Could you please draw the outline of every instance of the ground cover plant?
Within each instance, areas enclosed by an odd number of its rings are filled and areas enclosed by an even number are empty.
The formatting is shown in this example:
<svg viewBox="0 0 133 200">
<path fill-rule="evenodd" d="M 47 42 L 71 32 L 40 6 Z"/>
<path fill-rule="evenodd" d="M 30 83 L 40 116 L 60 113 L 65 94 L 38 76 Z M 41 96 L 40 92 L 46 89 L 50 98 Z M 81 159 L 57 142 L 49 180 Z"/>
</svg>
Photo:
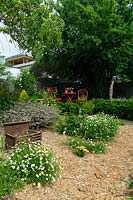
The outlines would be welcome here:
<svg viewBox="0 0 133 200">
<path fill-rule="evenodd" d="M 43 185 L 47 183 L 54 182 L 59 170 L 59 165 L 56 161 L 53 154 L 52 149 L 49 148 L 37 143 L 27 143 L 23 142 L 16 145 L 14 150 L 10 152 L 9 153 L 8 159 L 6 163 L 7 165 L 8 166 L 16 172 L 14 173 L 24 181 L 28 183 L 32 183 L 39 184 L 39 183 Z"/>
<path fill-rule="evenodd" d="M 74 138 L 69 138 L 66 142 L 66 144 L 73 148 L 74 153 L 79 156 L 82 157 L 87 153 L 104 153 L 106 149 L 106 144 L 103 142 L 98 142 L 100 141 L 95 142 L 91 140 L 89 141 L 86 140 L 82 138 L 78 137 L 72 137 Z"/>
<path fill-rule="evenodd" d="M 29 183 L 27 184 L 31 183 L 38 186 L 53 183 L 57 178 L 58 177 L 61 166 L 57 160 L 54 154 L 54 153 L 50 147 L 46 147 L 38 143 L 29 143 L 23 142 L 18 144 L 11 150 L 6 154 L 6 159 L 4 159 L 0 157 L 0 199 L 4 199 L 7 196 L 12 196 L 14 192 L 14 191 L 17 187 L 18 189 L 23 188 L 24 184 Z"/>
<path fill-rule="evenodd" d="M 30 101 L 22 101 L 24 102 L 19 102 L 14 104 L 14 105 L 11 110 L 1 112 L 0 115 L 0 123 L 16 122 L 21 121 L 27 121 L 25 120 L 31 121 L 31 124 L 37 125 L 36 124 L 40 127 L 45 127 L 51 124 L 54 120 L 57 114 L 57 110 L 56 108 L 52 106 L 48 106 L 43 104 L 38 103 L 34 103 Z"/>
<path fill-rule="evenodd" d="M 23 187 L 23 183 L 21 179 L 20 178 L 16 176 L 15 171 L 5 164 L 5 160 L 0 157 L 0 200 L 2 200 L 7 199 L 14 194 L 14 190 L 17 189 L 21 189 Z"/>
<path fill-rule="evenodd" d="M 61 133 L 71 136 L 79 136 L 86 139 L 90 139 L 100 141 L 107 141 L 115 136 L 116 133 L 118 129 L 121 124 L 121 121 L 118 119 L 108 115 L 102 114 L 99 114 L 95 115 L 89 116 L 75 115 L 67 115 L 63 117 L 57 126 L 57 130 Z"/>
<path fill-rule="evenodd" d="M 57 129 L 60 133 L 68 135 L 78 137 L 78 139 L 73 139 L 68 141 L 68 145 L 73 147 L 77 149 L 78 146 L 78 154 L 80 150 L 81 152 L 81 146 L 85 147 L 89 152 L 98 153 L 104 152 L 106 147 L 105 143 L 111 139 L 115 136 L 121 124 L 120 120 L 111 116 L 103 114 L 96 114 L 98 115 L 94 115 L 90 116 L 84 115 L 84 117 L 81 115 L 69 115 L 63 116 L 57 125 Z"/>
</svg>

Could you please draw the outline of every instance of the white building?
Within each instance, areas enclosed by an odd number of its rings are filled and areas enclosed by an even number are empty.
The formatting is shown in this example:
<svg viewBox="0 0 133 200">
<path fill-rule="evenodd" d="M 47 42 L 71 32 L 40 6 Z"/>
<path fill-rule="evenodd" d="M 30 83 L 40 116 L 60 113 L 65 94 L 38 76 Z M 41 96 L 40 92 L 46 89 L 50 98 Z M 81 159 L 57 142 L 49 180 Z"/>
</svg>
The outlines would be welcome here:
<svg viewBox="0 0 133 200">
<path fill-rule="evenodd" d="M 17 54 L 19 55 L 10 56 L 12 57 L 7 57 L 5 60 L 6 62 L 9 66 L 10 67 L 18 69 L 23 69 L 30 68 L 35 62 L 32 57 L 26 54 Z"/>
<path fill-rule="evenodd" d="M 0 51 L 0 64 L 4 64 L 5 62 L 5 57 Z"/>
</svg>

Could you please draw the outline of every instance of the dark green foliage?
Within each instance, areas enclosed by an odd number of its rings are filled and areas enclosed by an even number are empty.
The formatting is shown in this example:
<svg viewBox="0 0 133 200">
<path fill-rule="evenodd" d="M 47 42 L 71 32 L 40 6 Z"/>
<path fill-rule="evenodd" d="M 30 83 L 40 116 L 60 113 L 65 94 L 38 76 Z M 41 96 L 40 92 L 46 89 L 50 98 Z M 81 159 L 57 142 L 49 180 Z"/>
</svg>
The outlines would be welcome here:
<svg viewBox="0 0 133 200">
<path fill-rule="evenodd" d="M 19 189 L 23 187 L 23 183 L 22 183 L 21 179 L 16 176 L 14 170 L 9 167 L 5 165 L 5 161 L 1 158 L 0 159 L 0 200 L 4 200 L 6 196 L 6 200 L 7 199 L 14 194 L 14 190 L 17 189 Z"/>
<path fill-rule="evenodd" d="M 89 101 L 88 102 L 84 102 L 80 103 L 80 114 L 84 114 L 82 115 L 86 114 L 90 115 L 93 114 L 94 108 L 95 107 L 93 103 L 94 102 Z"/>
<path fill-rule="evenodd" d="M 10 98 L 6 97 L 1 97 L 0 100 L 0 110 L 7 110 L 11 108 L 12 102 Z"/>
<path fill-rule="evenodd" d="M 10 74 L 11 73 L 6 72 L 6 68 L 5 67 L 0 65 L 0 110 L 5 110 L 9 109 L 12 103 L 12 102 L 16 100 L 16 98 L 14 94 L 13 80 L 13 79 Z"/>
<path fill-rule="evenodd" d="M 130 77 L 133 72 L 132 63 L 132 50 L 133 46 L 132 37 L 133 33 L 132 30 L 132 3 L 129 3 L 129 0 L 116 1 L 112 0 L 105 1 L 105 0 L 98 1 L 98 0 L 89 1 L 85 0 L 71 0 L 73 1 L 65 0 L 55 1 L 55 10 L 64 21 L 65 24 L 62 35 L 63 45 L 55 51 L 49 51 L 47 55 L 44 55 L 41 62 L 41 66 L 36 66 L 35 73 L 39 67 L 41 68 L 40 72 L 42 73 L 46 70 L 49 74 L 53 74 L 59 77 L 63 80 L 83 80 L 88 81 L 89 84 L 93 85 L 98 97 L 102 96 L 107 88 L 112 76 L 120 74 L 125 74 Z"/>
<path fill-rule="evenodd" d="M 60 101 L 57 105 L 61 112 L 61 113 L 74 114 L 78 114 L 80 109 L 80 106 L 76 103 L 69 103 L 65 102 L 67 103 L 61 102 Z"/>
<path fill-rule="evenodd" d="M 14 81 L 15 88 L 17 96 L 18 95 L 20 95 L 20 93 L 23 89 L 27 91 L 28 95 L 31 96 L 35 95 L 37 91 L 37 81 L 33 74 L 28 71 L 30 70 L 25 69 L 21 71 L 19 76 Z"/>
<path fill-rule="evenodd" d="M 94 104 L 92 102 L 88 101 L 89 102 L 83 102 L 79 104 L 77 103 L 69 103 L 59 102 L 57 105 L 59 108 L 62 114 L 63 113 L 72 114 L 70 115 L 74 114 L 76 115 L 80 113 L 81 115 L 88 114 L 89 114 L 89 115 L 93 113 L 94 109 Z"/>
<path fill-rule="evenodd" d="M 124 119 L 133 120 L 133 98 L 129 99 L 122 99 L 116 100 L 114 99 L 111 103 L 109 100 L 101 99 L 94 99 L 91 101 L 94 105 L 95 106 L 94 109 L 94 113 L 103 112 L 107 114 L 115 115 L 119 118 Z"/>
<path fill-rule="evenodd" d="M 80 126 L 80 120 L 79 116 L 73 115 L 67 115 L 65 116 L 64 116 L 60 118 L 58 123 L 56 127 L 57 131 L 61 132 L 60 133 L 72 136 L 80 136 L 80 133 L 77 131 L 74 130 L 78 130 Z"/>
<path fill-rule="evenodd" d="M 74 149 L 74 154 L 75 154 L 80 157 L 84 157 L 85 153 L 82 149 L 78 148 L 76 149 Z"/>
<path fill-rule="evenodd" d="M 133 189 L 133 179 L 132 177 L 129 181 L 129 189 Z"/>
</svg>

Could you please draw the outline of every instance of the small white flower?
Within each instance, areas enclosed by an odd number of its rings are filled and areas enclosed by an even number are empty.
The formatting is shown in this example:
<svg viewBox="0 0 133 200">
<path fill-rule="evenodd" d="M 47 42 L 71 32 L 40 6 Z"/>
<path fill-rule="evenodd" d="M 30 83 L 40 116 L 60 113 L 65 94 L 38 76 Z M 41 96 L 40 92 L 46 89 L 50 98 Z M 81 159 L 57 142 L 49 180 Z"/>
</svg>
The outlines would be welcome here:
<svg viewBox="0 0 133 200">
<path fill-rule="evenodd" d="M 39 183 L 37 185 L 39 189 L 41 186 L 41 184 Z"/>
<path fill-rule="evenodd" d="M 39 174 L 36 174 L 36 177 L 39 178 Z"/>
<path fill-rule="evenodd" d="M 35 166 L 35 164 L 31 164 L 31 168 L 34 168 Z"/>
</svg>

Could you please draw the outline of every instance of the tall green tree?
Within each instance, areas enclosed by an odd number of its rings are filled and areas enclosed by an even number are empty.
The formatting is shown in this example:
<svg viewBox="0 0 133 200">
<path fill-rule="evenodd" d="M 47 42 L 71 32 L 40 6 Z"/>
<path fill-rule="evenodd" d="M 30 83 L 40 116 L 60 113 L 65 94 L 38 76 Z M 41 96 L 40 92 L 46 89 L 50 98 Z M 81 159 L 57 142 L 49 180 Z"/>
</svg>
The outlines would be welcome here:
<svg viewBox="0 0 133 200">
<path fill-rule="evenodd" d="M 32 54 L 38 61 L 42 56 L 43 54 L 47 53 L 48 50 L 57 48 L 62 42 L 61 38 L 63 23 L 62 19 L 61 19 L 53 9 L 53 0 L 5 0 L 1 0 L 0 3 L 0 20 L 4 25 L 4 26 L 0 28 L 2 32 L 10 34 L 11 38 L 16 41 L 19 45 L 20 48 L 32 53 Z"/>
<path fill-rule="evenodd" d="M 132 66 L 133 42 L 133 19 L 132 4 L 130 0 L 62 0 L 57 0 L 55 4 L 55 9 L 59 16 L 63 19 L 65 24 L 62 35 L 63 45 L 55 51 L 48 54 L 44 56 L 41 62 L 34 70 L 39 73 L 45 71 L 59 77 L 63 79 L 74 80 L 85 80 L 92 84 L 97 92 L 98 96 L 102 96 L 104 91 L 104 87 L 106 87 L 113 75 L 124 74 L 128 73 L 128 69 L 133 70 Z"/>
<path fill-rule="evenodd" d="M 16 94 L 17 92 L 18 96 L 23 89 L 27 91 L 25 92 L 27 92 L 29 96 L 32 96 L 36 94 L 37 90 L 37 81 L 34 75 L 31 73 L 30 72 L 28 69 L 22 69 L 20 73 L 14 81 L 15 88 L 16 90 Z"/>
</svg>

